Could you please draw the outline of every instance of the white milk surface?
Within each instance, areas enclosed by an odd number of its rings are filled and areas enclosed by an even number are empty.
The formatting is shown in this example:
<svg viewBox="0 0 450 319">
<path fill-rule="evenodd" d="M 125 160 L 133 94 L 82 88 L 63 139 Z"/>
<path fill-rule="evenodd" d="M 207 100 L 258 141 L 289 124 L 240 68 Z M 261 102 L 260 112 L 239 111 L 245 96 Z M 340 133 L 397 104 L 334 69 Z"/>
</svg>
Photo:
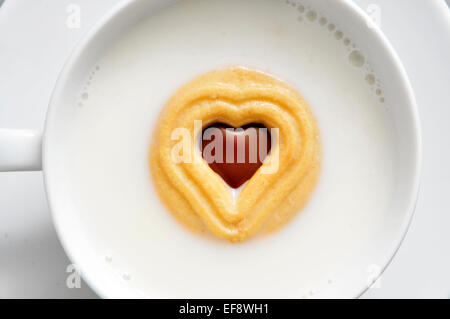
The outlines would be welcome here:
<svg viewBox="0 0 450 319">
<path fill-rule="evenodd" d="M 382 104 L 374 86 L 366 81 L 368 66 L 354 67 L 359 63 L 348 59 L 354 46 L 328 29 L 329 21 L 323 27 L 315 15 L 283 1 L 269 0 L 186 0 L 164 9 L 135 26 L 111 47 L 98 62 L 98 68 L 86 76 L 86 83 L 81 86 L 71 135 L 66 143 L 72 143 L 75 154 L 67 165 L 71 175 L 71 191 L 92 248 L 111 280 L 119 280 L 145 297 L 311 297 L 337 283 L 342 272 L 355 256 L 365 249 L 368 241 L 379 232 L 381 222 L 389 211 L 391 189 L 394 185 L 392 127 L 388 114 L 387 101 Z M 293 85 L 307 100 L 318 121 L 323 145 L 323 167 L 318 185 L 307 207 L 292 221 L 276 233 L 237 244 L 193 234 L 178 223 L 160 201 L 152 185 L 148 162 L 148 150 L 155 122 L 166 101 L 179 87 L 194 77 L 207 71 L 228 66 L 243 66 L 265 71 Z"/>
</svg>

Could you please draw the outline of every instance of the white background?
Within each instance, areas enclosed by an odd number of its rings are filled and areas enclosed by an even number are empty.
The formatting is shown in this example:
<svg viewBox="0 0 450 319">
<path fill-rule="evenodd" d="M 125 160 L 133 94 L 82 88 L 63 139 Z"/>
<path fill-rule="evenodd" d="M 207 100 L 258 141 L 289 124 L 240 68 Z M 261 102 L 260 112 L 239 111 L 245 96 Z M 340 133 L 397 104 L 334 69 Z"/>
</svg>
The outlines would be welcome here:
<svg viewBox="0 0 450 319">
<path fill-rule="evenodd" d="M 410 230 L 399 252 L 381 278 L 380 288 L 370 289 L 363 298 L 450 298 L 450 66 L 450 11 L 443 0 L 355 0 L 364 10 L 371 4 L 377 4 L 381 10 L 381 27 L 398 52 L 409 74 L 419 106 L 423 131 L 424 157 L 421 189 L 416 211 Z M 60 69 L 76 42 L 103 14 L 120 0 L 6 0 L 0 10 L 0 127 L 42 129 L 50 95 Z M 0 298 L 46 298 L 50 297 L 61 298 L 95 297 L 94 293 L 83 283 L 81 289 L 68 289 L 66 285 L 66 268 L 70 263 L 60 245 L 53 226 L 46 202 L 41 172 L 29 172 L 25 173 L 0 173 Z M 67 6 L 73 3 L 81 7 L 81 28 L 72 30 L 66 26 Z"/>
</svg>

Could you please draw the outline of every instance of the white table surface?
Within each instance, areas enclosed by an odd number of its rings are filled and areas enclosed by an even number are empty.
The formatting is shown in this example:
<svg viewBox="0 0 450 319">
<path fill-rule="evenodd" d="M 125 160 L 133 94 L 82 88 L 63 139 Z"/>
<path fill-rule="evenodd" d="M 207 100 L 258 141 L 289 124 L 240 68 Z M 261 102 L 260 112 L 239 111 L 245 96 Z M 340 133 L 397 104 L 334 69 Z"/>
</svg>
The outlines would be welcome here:
<svg viewBox="0 0 450 319">
<path fill-rule="evenodd" d="M 362 298 L 450 298 L 450 66 L 450 11 L 443 0 L 355 0 L 364 10 L 371 4 L 377 4 L 381 10 L 381 27 L 397 50 L 408 72 L 418 101 L 423 129 L 424 157 L 421 189 L 416 211 L 410 230 L 396 257 L 383 275 L 379 287 L 369 290 Z M 121 0 L 6 0 L 0 9 L 0 127 L 42 129 L 49 98 L 57 76 L 65 60 L 78 39 L 110 8 Z M 70 264 L 57 238 L 46 202 L 41 172 L 0 173 L 0 298 L 95 298 L 95 294 L 83 282 L 80 289 L 68 289 L 66 285 L 66 267 Z M 66 23 L 68 15 L 66 11 L 69 4 L 77 4 L 81 10 L 81 27 L 77 29 L 67 28 Z"/>
</svg>

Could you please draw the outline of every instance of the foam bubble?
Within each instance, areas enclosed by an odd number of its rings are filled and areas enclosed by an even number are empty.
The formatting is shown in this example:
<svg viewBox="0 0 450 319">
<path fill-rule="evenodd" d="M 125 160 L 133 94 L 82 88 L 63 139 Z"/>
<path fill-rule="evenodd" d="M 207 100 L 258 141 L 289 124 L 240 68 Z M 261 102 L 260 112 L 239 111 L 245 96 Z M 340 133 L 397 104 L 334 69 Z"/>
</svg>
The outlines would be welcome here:
<svg viewBox="0 0 450 319">
<path fill-rule="evenodd" d="M 131 280 L 131 275 L 128 273 L 123 273 L 122 276 L 123 279 L 127 281 Z"/>
<path fill-rule="evenodd" d="M 327 19 L 325 17 L 321 17 L 319 20 L 319 24 L 323 26 L 327 24 Z"/>
<path fill-rule="evenodd" d="M 307 17 L 310 21 L 315 21 L 317 18 L 317 12 L 313 10 L 309 10 L 311 11 L 308 11 L 306 15 Z"/>
<path fill-rule="evenodd" d="M 365 78 L 366 82 L 370 85 L 374 85 L 375 83 L 376 78 L 375 77 L 374 75 L 370 73 L 371 74 L 367 74 Z"/>
<path fill-rule="evenodd" d="M 349 60 L 352 65 L 359 68 L 365 65 L 365 58 L 363 54 L 359 51 L 357 50 L 355 50 L 351 52 L 349 56 Z"/>
<path fill-rule="evenodd" d="M 335 32 L 335 37 L 338 41 L 339 40 L 343 38 L 343 34 L 341 30 L 340 32 L 339 30 Z"/>
</svg>

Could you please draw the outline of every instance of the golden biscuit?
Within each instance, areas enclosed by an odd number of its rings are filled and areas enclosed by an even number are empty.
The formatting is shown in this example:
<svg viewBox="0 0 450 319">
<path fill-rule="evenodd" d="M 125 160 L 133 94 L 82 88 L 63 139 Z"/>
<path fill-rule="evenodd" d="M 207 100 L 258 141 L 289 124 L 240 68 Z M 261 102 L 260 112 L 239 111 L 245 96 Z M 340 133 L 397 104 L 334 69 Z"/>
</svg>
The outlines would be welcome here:
<svg viewBox="0 0 450 319">
<path fill-rule="evenodd" d="M 268 74 L 244 68 L 230 68 L 210 72 L 193 79 L 174 94 L 164 108 L 154 134 L 154 140 L 150 148 L 149 159 L 150 167 L 156 190 L 163 201 L 167 206 L 183 224 L 196 231 L 208 230 L 217 236 L 235 242 L 244 240 L 259 230 L 274 230 L 286 223 L 305 205 L 316 184 L 320 169 L 320 148 L 319 131 L 315 120 L 307 104 L 296 90 Z M 222 178 L 204 161 L 198 148 L 197 141 L 204 128 L 215 123 L 225 123 L 233 127 L 239 127 L 251 123 L 260 123 L 271 129 L 278 129 L 277 142 L 273 144 L 269 154 L 262 165 L 243 187 L 238 198 L 234 200 L 229 188 Z M 174 132 L 181 128 L 190 133 L 189 150 L 183 149 L 183 161 L 174 160 L 174 149 L 180 141 L 174 138 Z M 198 126 L 195 121 L 201 121 L 202 125 Z"/>
</svg>

